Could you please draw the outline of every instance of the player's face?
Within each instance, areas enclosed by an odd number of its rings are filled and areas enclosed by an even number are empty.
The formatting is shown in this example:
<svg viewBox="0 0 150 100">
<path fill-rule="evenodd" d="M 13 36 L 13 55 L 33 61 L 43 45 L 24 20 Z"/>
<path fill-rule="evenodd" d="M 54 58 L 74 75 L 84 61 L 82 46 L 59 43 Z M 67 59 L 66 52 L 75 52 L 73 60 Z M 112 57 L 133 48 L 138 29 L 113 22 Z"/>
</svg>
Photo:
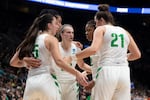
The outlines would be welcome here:
<svg viewBox="0 0 150 100">
<path fill-rule="evenodd" d="M 57 31 L 59 28 L 58 21 L 57 23 L 56 17 L 53 17 L 53 18 L 52 22 L 50 26 L 52 26 L 50 28 L 52 35 L 55 35 Z"/>
<path fill-rule="evenodd" d="M 59 27 L 57 31 L 58 33 L 62 25 L 62 20 L 61 16 L 57 16 L 57 23 Z"/>
<path fill-rule="evenodd" d="M 62 40 L 63 41 L 73 41 L 74 37 L 74 29 L 70 26 L 66 26 L 64 29 L 63 33 L 61 34 Z"/>
<path fill-rule="evenodd" d="M 95 29 L 94 27 L 88 24 L 85 26 L 85 32 L 86 30 L 85 35 L 86 33 L 86 39 L 87 37 L 88 41 L 92 41 L 93 37 L 93 33 Z"/>
</svg>

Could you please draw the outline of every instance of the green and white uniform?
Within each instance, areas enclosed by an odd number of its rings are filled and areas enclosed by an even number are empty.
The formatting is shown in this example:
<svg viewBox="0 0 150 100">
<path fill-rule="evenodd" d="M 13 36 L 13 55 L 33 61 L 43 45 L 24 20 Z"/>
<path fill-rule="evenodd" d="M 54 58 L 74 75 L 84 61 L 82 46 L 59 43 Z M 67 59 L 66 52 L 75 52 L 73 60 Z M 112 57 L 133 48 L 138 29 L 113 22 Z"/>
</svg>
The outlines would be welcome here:
<svg viewBox="0 0 150 100">
<path fill-rule="evenodd" d="M 97 64 L 99 57 L 97 53 L 95 54 L 91 56 L 90 55 L 90 60 L 92 71 L 92 76 L 93 80 L 96 80 L 96 77 L 97 73 L 96 75 L 97 71 Z"/>
<path fill-rule="evenodd" d="M 40 34 L 37 38 L 35 43 L 35 47 L 33 53 L 34 53 L 34 57 L 40 59 L 42 63 L 39 67 L 35 68 L 33 68 L 29 69 L 28 76 L 26 83 L 26 86 L 23 98 L 23 100 L 61 100 L 61 97 L 58 85 L 57 84 L 57 83 L 50 73 L 51 72 L 52 64 L 53 59 L 51 54 L 46 47 L 44 42 L 45 38 L 48 34 Z"/>
<path fill-rule="evenodd" d="M 57 67 L 55 71 L 56 72 L 57 80 L 59 81 L 61 88 L 61 90 L 62 100 L 79 100 L 79 87 L 76 80 L 76 77 L 62 69 L 58 67 Z M 73 55 L 80 51 L 82 51 L 77 47 L 76 46 L 76 45 L 72 43 L 71 46 L 71 48 L 67 51 L 65 51 L 61 45 L 61 43 L 59 43 L 59 46 L 60 52 L 63 58 L 64 57 L 65 57 Z M 71 68 L 72 66 L 74 69 L 77 63 L 76 61 L 73 61 L 69 64 Z"/>
<path fill-rule="evenodd" d="M 97 67 L 97 73 L 96 78 L 97 76 L 95 86 L 92 93 L 91 100 L 130 100 L 130 72 L 127 59 L 127 54 L 129 42 L 130 42 L 129 39 L 128 35 L 124 29 L 120 27 L 108 25 L 105 25 L 106 31 L 104 34 L 103 44 L 97 53 L 99 57 L 98 56 Z"/>
<path fill-rule="evenodd" d="M 96 75 L 98 74 L 97 67 L 98 69 L 97 65 L 98 66 L 97 64 L 99 57 L 97 53 L 91 56 L 90 57 L 90 61 L 91 65 L 90 63 L 92 70 L 92 80 L 96 81 L 96 77 L 97 79 Z M 91 91 L 92 94 L 94 94 L 94 86 Z M 91 94 L 90 97 L 91 99 Z"/>
</svg>

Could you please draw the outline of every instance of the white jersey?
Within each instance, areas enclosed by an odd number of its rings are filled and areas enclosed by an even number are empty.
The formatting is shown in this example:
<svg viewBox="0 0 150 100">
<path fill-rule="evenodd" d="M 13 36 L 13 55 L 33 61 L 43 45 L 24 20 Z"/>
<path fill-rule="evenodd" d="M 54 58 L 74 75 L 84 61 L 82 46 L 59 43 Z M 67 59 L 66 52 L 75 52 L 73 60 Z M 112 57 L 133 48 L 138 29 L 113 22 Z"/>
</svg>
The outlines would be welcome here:
<svg viewBox="0 0 150 100">
<path fill-rule="evenodd" d="M 44 42 L 45 38 L 48 34 L 40 34 L 37 38 L 35 43 L 35 47 L 33 52 L 34 57 L 40 59 L 42 63 L 39 67 L 29 69 L 28 76 L 26 83 L 26 85 L 23 100 L 61 100 L 61 97 L 59 87 L 57 84 L 56 86 L 57 80 L 54 79 L 50 73 L 50 68 L 52 67 L 52 63 L 53 59 L 50 53 L 46 47 Z"/>
<path fill-rule="evenodd" d="M 97 53 L 99 56 L 98 62 L 98 66 L 105 66 L 109 65 L 107 66 L 113 65 L 111 66 L 120 65 L 128 65 L 127 57 L 127 53 L 128 47 L 130 41 L 129 40 L 128 34 L 126 32 L 123 28 L 117 26 L 105 25 L 106 31 L 104 34 L 103 44 L 99 51 Z"/>
<path fill-rule="evenodd" d="M 48 34 L 42 34 L 38 36 L 35 43 L 35 48 L 33 52 L 34 57 L 40 59 L 42 63 L 38 68 L 31 68 L 29 71 L 29 76 L 33 74 L 37 74 L 36 73 L 38 74 L 48 72 L 46 73 L 50 73 L 50 67 L 52 67 L 52 63 L 53 59 L 50 53 L 46 47 L 45 46 L 44 40 L 45 38 Z"/>
<path fill-rule="evenodd" d="M 58 80 L 61 81 L 72 81 L 73 79 L 73 82 L 76 78 L 76 77 L 68 72 L 67 72 L 59 67 L 57 67 L 55 71 L 56 71 L 56 75 Z M 73 43 L 72 42 L 70 50 L 66 51 L 62 48 L 61 43 L 59 43 L 59 49 L 62 56 L 63 57 L 65 57 L 73 55 L 82 50 L 79 49 L 81 48 L 75 47 L 77 46 Z M 70 67 L 76 68 L 75 67 L 77 63 L 76 61 L 72 61 L 70 65 L 69 63 Z"/>
<path fill-rule="evenodd" d="M 95 85 L 93 89 L 92 88 L 91 100 L 130 100 L 130 71 L 128 66 L 127 55 L 128 46 L 130 41 L 129 40 L 128 34 L 126 32 L 123 28 L 117 26 L 105 25 L 103 26 L 106 28 L 106 32 L 104 34 L 102 45 L 98 52 L 94 55 L 98 55 L 94 57 L 97 59 L 97 63 L 93 66 L 97 65 L 97 68 L 94 75 L 95 83 Z"/>
</svg>

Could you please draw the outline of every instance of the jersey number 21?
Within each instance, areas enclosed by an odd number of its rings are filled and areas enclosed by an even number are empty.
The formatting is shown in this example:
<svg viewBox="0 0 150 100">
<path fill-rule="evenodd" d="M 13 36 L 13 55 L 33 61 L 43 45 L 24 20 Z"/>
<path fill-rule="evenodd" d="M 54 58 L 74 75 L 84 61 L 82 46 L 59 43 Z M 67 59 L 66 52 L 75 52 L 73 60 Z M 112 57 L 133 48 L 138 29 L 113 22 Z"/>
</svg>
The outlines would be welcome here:
<svg viewBox="0 0 150 100">
<path fill-rule="evenodd" d="M 111 35 L 113 39 L 112 39 L 111 43 L 111 47 L 118 47 L 120 45 L 123 49 L 124 47 L 124 35 L 122 34 L 111 33 L 113 34 Z M 121 41 L 121 43 L 116 42 L 120 39 Z"/>
</svg>

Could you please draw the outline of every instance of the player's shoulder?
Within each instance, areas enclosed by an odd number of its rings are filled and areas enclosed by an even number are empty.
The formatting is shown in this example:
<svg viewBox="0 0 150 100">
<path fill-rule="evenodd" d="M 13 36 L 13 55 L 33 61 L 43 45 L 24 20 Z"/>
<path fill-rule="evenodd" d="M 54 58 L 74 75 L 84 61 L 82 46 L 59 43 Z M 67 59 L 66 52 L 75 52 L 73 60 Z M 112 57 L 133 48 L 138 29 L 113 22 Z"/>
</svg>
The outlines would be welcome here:
<svg viewBox="0 0 150 100">
<path fill-rule="evenodd" d="M 107 27 L 106 25 L 101 25 L 103 26 L 99 26 L 94 30 L 97 31 L 105 31 Z"/>
<path fill-rule="evenodd" d="M 45 38 L 46 43 L 47 42 L 50 42 L 55 43 L 53 42 L 58 42 L 57 38 L 51 35 L 47 35 Z"/>
</svg>

